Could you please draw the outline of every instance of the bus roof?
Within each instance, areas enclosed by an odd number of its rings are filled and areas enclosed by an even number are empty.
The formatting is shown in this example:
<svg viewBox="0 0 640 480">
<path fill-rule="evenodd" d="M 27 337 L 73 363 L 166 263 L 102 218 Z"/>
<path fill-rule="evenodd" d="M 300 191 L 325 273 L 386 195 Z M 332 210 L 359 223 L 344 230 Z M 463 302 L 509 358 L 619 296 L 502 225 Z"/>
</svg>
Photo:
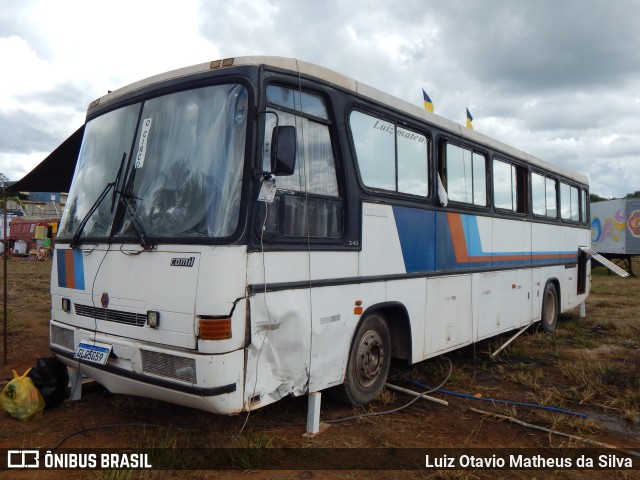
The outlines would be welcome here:
<svg viewBox="0 0 640 480">
<path fill-rule="evenodd" d="M 510 156 L 559 174 L 583 184 L 589 184 L 587 175 L 577 172 L 568 171 L 480 133 L 382 91 L 344 75 L 320 66 L 293 58 L 270 56 L 245 56 L 212 61 L 162 73 L 136 82 L 109 93 L 91 103 L 89 110 L 100 105 L 153 84 L 214 70 L 235 66 L 264 66 L 287 70 L 302 75 L 315 78 L 321 81 L 355 93 L 426 121 L 463 139 L 473 141 Z"/>
</svg>

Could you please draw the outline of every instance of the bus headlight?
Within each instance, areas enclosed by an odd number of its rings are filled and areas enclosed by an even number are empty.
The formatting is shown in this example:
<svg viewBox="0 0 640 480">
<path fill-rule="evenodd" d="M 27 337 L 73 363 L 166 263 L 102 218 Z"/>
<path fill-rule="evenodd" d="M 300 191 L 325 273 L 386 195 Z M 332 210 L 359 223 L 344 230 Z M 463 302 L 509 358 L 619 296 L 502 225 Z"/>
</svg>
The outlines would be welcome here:
<svg viewBox="0 0 640 480">
<path fill-rule="evenodd" d="M 64 312 L 69 313 L 71 310 L 71 302 L 69 298 L 62 298 L 61 303 L 61 307 Z"/>
<path fill-rule="evenodd" d="M 147 311 L 147 325 L 152 328 L 157 328 L 159 324 L 160 318 L 160 313 L 157 311 Z"/>
</svg>

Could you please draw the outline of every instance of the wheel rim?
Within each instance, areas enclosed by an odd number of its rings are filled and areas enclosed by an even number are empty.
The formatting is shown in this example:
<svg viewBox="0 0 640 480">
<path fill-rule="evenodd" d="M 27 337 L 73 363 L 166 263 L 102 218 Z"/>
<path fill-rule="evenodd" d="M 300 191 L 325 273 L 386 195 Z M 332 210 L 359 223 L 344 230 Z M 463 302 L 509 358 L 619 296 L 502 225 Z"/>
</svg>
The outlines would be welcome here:
<svg viewBox="0 0 640 480">
<path fill-rule="evenodd" d="M 547 325 L 551 326 L 554 322 L 556 306 L 555 297 L 552 291 L 550 289 L 545 296 L 544 317 L 544 321 Z"/>
<path fill-rule="evenodd" d="M 381 336 L 375 331 L 369 329 L 362 337 L 358 345 L 356 361 L 356 376 L 358 381 L 362 386 L 367 387 L 371 386 L 378 378 L 382 369 L 385 354 L 383 341 Z"/>
</svg>

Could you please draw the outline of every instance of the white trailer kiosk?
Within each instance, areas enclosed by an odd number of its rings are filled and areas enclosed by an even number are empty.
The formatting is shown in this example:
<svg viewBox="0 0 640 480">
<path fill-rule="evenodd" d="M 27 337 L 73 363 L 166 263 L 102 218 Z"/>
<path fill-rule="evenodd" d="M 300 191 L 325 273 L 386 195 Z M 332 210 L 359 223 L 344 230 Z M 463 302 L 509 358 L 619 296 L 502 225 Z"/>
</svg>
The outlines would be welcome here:
<svg viewBox="0 0 640 480">
<path fill-rule="evenodd" d="M 296 59 L 271 57 L 243 57 L 216 61 L 162 74 L 110 93 L 90 104 L 71 190 L 57 240 L 51 283 L 52 301 L 51 348 L 62 361 L 101 383 L 112 392 L 146 396 L 223 414 L 252 410 L 289 395 L 301 395 L 331 388 L 338 398 L 359 406 L 372 400 L 383 387 L 392 357 L 413 363 L 540 321 L 547 332 L 555 329 L 557 314 L 583 303 L 589 292 L 589 262 L 580 249 L 590 247 L 587 177 L 560 168 L 340 74 Z"/>
<path fill-rule="evenodd" d="M 632 265 L 632 257 L 640 254 L 640 198 L 625 198 L 593 203 L 591 203 L 591 222 L 592 248 L 606 258 L 623 261 L 629 273 L 633 274 Z"/>
</svg>

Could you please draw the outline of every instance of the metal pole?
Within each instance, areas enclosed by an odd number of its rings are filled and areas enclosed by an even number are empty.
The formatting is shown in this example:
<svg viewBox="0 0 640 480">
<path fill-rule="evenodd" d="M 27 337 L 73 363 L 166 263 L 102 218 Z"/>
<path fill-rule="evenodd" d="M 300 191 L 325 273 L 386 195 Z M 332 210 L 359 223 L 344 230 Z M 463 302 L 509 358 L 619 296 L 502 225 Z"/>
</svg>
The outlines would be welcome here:
<svg viewBox="0 0 640 480">
<path fill-rule="evenodd" d="M 433 397 L 401 387 L 391 384 L 385 382 L 385 386 L 391 389 L 395 390 L 412 395 L 416 397 L 419 397 L 429 401 L 443 405 L 448 406 L 448 402 L 437 398 Z"/>
<path fill-rule="evenodd" d="M 3 282 L 4 294 L 3 303 L 4 309 L 3 332 L 3 363 L 6 367 L 8 361 L 7 355 L 8 343 L 7 339 L 8 335 L 8 273 L 7 275 L 8 268 L 8 252 L 7 229 L 7 192 L 6 187 L 3 190 L 3 241 L 4 245 L 3 260 L 3 265 L 4 277 Z"/>
<path fill-rule="evenodd" d="M 531 323 L 524 326 L 512 337 L 499 348 L 495 352 L 491 353 L 491 356 L 494 357 L 514 340 L 519 336 L 527 329 L 533 324 Z"/>
</svg>

